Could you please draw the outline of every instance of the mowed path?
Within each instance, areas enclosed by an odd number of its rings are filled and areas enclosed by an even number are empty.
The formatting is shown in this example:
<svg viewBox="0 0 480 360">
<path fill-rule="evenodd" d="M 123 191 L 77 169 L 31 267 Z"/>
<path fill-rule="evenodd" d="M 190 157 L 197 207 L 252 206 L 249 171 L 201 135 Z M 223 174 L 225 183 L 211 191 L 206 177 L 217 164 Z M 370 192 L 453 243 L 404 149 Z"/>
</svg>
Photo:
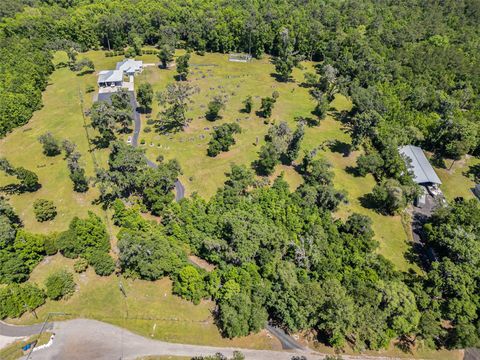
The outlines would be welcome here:
<svg viewBox="0 0 480 360">
<path fill-rule="evenodd" d="M 170 343 L 161 341 L 153 340 L 137 335 L 118 327 L 94 320 L 77 319 L 68 321 L 54 323 L 52 331 L 56 334 L 53 343 L 50 347 L 33 352 L 29 359 L 36 360 L 58 360 L 62 359 L 77 360 L 90 359 L 88 360 L 136 359 L 143 356 L 158 355 L 190 356 L 211 355 L 220 352 L 230 358 L 235 350 L 241 351 L 247 359 L 269 360 L 273 359 L 284 360 L 289 360 L 295 355 L 304 355 L 309 360 L 325 359 L 326 354 L 315 353 L 309 350 L 292 352 L 282 351 L 258 350 L 227 348 Z M 385 360 L 394 358 L 363 356 L 343 356 L 344 359 L 364 359 Z"/>
</svg>

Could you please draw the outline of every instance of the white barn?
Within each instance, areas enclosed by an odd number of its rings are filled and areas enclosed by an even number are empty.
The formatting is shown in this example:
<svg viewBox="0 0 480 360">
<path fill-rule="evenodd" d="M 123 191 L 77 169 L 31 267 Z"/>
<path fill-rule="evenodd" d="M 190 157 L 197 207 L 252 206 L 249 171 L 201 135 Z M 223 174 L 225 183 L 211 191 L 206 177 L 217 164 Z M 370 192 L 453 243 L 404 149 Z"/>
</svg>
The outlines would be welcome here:
<svg viewBox="0 0 480 360">
<path fill-rule="evenodd" d="M 413 179 L 417 184 L 426 185 L 438 185 L 442 183 L 440 179 L 434 170 L 426 156 L 421 148 L 416 146 L 411 145 L 407 145 L 399 148 L 400 154 L 405 158 L 409 159 L 410 163 L 408 164 L 413 172 Z"/>
</svg>

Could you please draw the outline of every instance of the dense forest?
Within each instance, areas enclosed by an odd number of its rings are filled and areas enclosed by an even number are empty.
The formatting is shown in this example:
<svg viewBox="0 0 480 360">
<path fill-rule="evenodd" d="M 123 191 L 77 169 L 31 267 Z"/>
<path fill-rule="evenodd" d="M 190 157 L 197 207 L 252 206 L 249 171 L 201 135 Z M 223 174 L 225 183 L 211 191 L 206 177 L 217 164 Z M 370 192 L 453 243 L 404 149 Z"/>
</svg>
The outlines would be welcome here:
<svg viewBox="0 0 480 360">
<path fill-rule="evenodd" d="M 104 144 L 112 148 L 108 167 L 96 173 L 101 192 L 100 202 L 114 209 L 113 220 L 121 229 L 118 235 L 119 260 L 117 265 L 108 253 L 110 246 L 103 220 L 91 213 L 86 219 L 73 218 L 68 230 L 60 234 L 38 235 L 27 232 L 9 204 L 0 198 L 0 282 L 9 285 L 0 289 L 0 317 L 17 316 L 44 303 L 46 295 L 54 300 L 70 293 L 72 286 L 69 274 L 57 274 L 47 285 L 47 292 L 25 282 L 42 257 L 58 252 L 76 260 L 79 271 L 91 265 L 99 275 L 109 275 L 116 269 L 124 275 L 152 281 L 170 275 L 175 293 L 197 304 L 202 298 L 215 300 L 217 324 L 226 337 L 242 336 L 260 330 L 268 319 L 290 331 L 313 330 L 321 341 L 342 349 L 347 343 L 360 350 L 384 348 L 394 338 L 407 347 L 420 340 L 432 347 L 458 348 L 479 345 L 480 330 L 480 204 L 460 199 L 438 210 L 425 226 L 427 241 L 439 256 L 422 274 L 397 272 L 389 261 L 377 254 L 370 218 L 355 213 L 343 222 L 331 216 L 346 195 L 333 188 L 333 174 L 328 163 L 307 154 L 297 168 L 305 182 L 293 193 L 281 176 L 270 187 L 256 180 L 251 168 L 233 165 L 223 187 L 207 202 L 196 195 L 173 204 L 173 184 L 181 170 L 176 161 L 164 162 L 160 159 L 155 169 L 149 168 L 142 151 L 115 141 L 115 133 L 123 130 L 109 127 L 99 102 L 92 110 L 92 126 L 98 128 Z M 341 115 L 345 130 L 351 135 L 353 148 L 362 147 L 366 152 L 358 160 L 359 174 L 372 173 L 378 182 L 371 198 L 385 207 L 381 211 L 392 214 L 416 196 L 417 190 L 396 147 L 413 142 L 433 151 L 439 157 L 455 158 L 480 152 L 480 2 L 475 0 L 420 1 L 406 0 L 329 1 L 305 0 L 228 1 L 212 0 L 170 1 L 142 0 L 19 0 L 0 3 L 0 136 L 25 123 L 41 105 L 41 93 L 52 70 L 52 50 L 124 49 L 151 45 L 160 48 L 185 48 L 199 52 L 249 52 L 258 58 L 270 53 L 281 81 L 289 81 L 289 72 L 302 59 L 317 60 L 316 72 L 306 75 L 305 83 L 318 101 L 316 112 L 323 115 L 335 93 L 343 93 L 353 99 L 353 110 Z M 257 173 L 270 174 L 279 162 L 296 160 L 304 130 L 300 124 L 294 132 L 282 123 L 271 127 L 254 167 Z M 234 127 L 219 129 L 210 142 L 209 155 L 215 156 L 233 143 Z M 70 157 L 69 170 L 79 192 L 89 188 L 75 157 Z M 29 190 L 25 168 L 15 168 L 2 159 L 0 169 L 21 178 L 26 191 L 36 191 L 36 180 Z M 187 263 L 188 252 L 195 254 L 217 266 L 208 273 Z M 277 97 L 262 98 L 262 114 L 266 119 Z M 139 213 L 140 209 L 161 216 L 161 224 L 146 221 Z M 391 189 L 401 188 L 401 202 L 390 201 Z M 143 206 L 127 207 L 124 200 L 135 196 Z M 109 110 L 112 119 L 122 118 L 125 108 Z M 75 146 L 62 145 L 71 156 Z M 127 128 L 132 119 L 123 119 Z"/>
</svg>

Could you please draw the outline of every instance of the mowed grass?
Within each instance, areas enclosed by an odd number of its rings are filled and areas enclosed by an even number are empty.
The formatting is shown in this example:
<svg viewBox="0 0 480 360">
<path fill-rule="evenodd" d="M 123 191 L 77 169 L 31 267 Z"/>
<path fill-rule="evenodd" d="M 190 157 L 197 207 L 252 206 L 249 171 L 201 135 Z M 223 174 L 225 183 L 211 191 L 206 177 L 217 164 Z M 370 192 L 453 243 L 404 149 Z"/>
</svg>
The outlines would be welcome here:
<svg viewBox="0 0 480 360">
<path fill-rule="evenodd" d="M 198 306 L 171 294 L 171 281 L 167 278 L 157 281 L 145 281 L 120 278 L 114 275 L 107 277 L 98 277 L 90 267 L 84 274 L 74 274 L 74 278 L 77 285 L 77 290 L 69 299 L 58 301 L 49 301 L 37 310 L 38 317 L 43 321 L 49 312 L 62 312 L 70 315 L 54 318 L 58 320 L 81 317 L 96 319 L 120 326 L 147 337 L 175 342 L 221 346 L 231 346 L 273 349 L 279 349 L 280 345 L 277 340 L 273 339 L 264 331 L 247 337 L 231 340 L 223 338 L 213 320 L 212 312 L 215 304 L 210 301 L 202 301 Z M 65 269 L 73 273 L 73 266 L 74 260 L 67 259 L 60 255 L 56 255 L 47 258 L 35 268 L 31 275 L 30 281 L 42 287 L 49 274 L 60 269 Z M 10 322 L 21 324 L 27 324 L 40 322 L 31 314 L 26 314 L 21 318 Z M 127 296 L 123 296 L 119 287 L 121 282 Z"/>
<path fill-rule="evenodd" d="M 473 157 L 465 157 L 458 161 L 446 160 L 445 161 L 446 168 L 434 168 L 443 183 L 440 187 L 445 196 L 448 201 L 451 201 L 457 197 L 462 197 L 466 199 L 474 198 L 475 196 L 472 190 L 475 186 L 475 182 L 473 178 L 470 177 L 466 174 L 471 166 L 474 166 L 480 164 L 480 159 Z"/>
<path fill-rule="evenodd" d="M 165 135 L 157 133 L 152 125 L 147 125 L 147 116 L 142 117 L 142 128 L 149 127 L 153 130 L 148 133 L 142 132 L 139 138 L 145 140 L 144 148 L 152 160 L 161 154 L 167 159 L 178 159 L 184 172 L 181 179 L 185 186 L 187 194 L 195 192 L 206 198 L 211 197 L 224 182 L 231 163 L 250 165 L 258 156 L 258 152 L 271 123 L 287 122 L 293 130 L 297 126 L 295 117 L 316 118 L 312 114 L 315 104 L 306 88 L 299 86 L 306 71 L 311 71 L 313 64 L 306 62 L 303 70 L 295 69 L 293 73 L 294 81 L 286 83 L 276 81 L 273 76 L 274 68 L 268 57 L 248 63 L 229 62 L 226 54 L 207 54 L 204 56 L 192 55 L 189 83 L 199 88 L 199 93 L 193 96 L 188 115 L 193 120 L 184 132 Z M 359 153 L 355 152 L 346 157 L 342 152 L 351 142 L 350 137 L 342 130 L 341 123 L 329 115 L 317 126 L 307 127 L 302 149 L 309 152 L 326 141 L 337 141 L 338 146 L 333 148 L 323 147 L 318 152 L 319 156 L 323 156 L 332 163 L 335 176 L 334 182 L 337 188 L 346 190 L 349 196 L 349 204 L 341 206 L 337 216 L 344 218 L 355 211 L 372 217 L 376 237 L 380 244 L 379 252 L 389 259 L 401 270 L 407 270 L 411 265 L 405 259 L 404 255 L 408 248 L 409 229 L 405 230 L 400 216 L 387 217 L 361 206 L 359 198 L 370 192 L 375 184 L 373 177 L 369 176 L 364 178 L 356 177 L 346 171 L 350 167 L 354 167 Z M 242 134 L 235 135 L 236 143 L 229 151 L 214 158 L 208 157 L 206 153 L 213 127 L 228 122 L 238 122 L 242 128 Z M 137 79 L 137 83 L 150 82 L 156 92 L 164 90 L 168 83 L 174 82 L 175 68 L 167 70 L 149 66 Z M 221 112 L 222 118 L 213 122 L 205 119 L 206 105 L 216 95 L 228 96 L 226 110 Z M 280 94 L 268 124 L 264 124 L 264 119 L 256 115 L 262 97 L 270 96 L 274 90 Z M 302 183 L 302 177 L 290 166 L 278 165 L 274 175 L 278 175 L 283 172 L 293 191 Z M 343 96 L 337 96 L 330 106 L 338 111 L 351 109 L 351 102 Z M 254 99 L 254 111 L 250 114 L 242 113 L 243 101 L 250 94 Z M 150 118 L 156 119 L 161 109 L 155 101 Z"/>
</svg>

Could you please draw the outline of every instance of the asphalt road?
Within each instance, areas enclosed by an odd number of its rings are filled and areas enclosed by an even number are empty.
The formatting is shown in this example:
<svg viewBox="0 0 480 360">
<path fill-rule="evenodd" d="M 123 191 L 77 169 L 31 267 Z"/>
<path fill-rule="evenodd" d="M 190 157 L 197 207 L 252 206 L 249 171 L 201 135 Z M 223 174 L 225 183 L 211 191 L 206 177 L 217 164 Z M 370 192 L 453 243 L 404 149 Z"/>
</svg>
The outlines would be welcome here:
<svg viewBox="0 0 480 360">
<path fill-rule="evenodd" d="M 43 324 L 41 323 L 28 326 L 16 326 L 5 323 L 0 320 L 0 335 L 12 337 L 16 337 L 29 336 L 39 333 L 41 329 Z M 44 331 L 51 331 L 53 328 L 53 324 L 48 322 L 45 326 Z"/>
<path fill-rule="evenodd" d="M 290 360 L 293 355 L 303 355 L 309 360 L 315 360 L 324 359 L 326 355 L 308 350 L 285 351 L 258 350 L 192 345 L 171 343 L 149 339 L 115 326 L 94 320 L 78 319 L 54 323 L 53 331 L 56 335 L 50 347 L 33 352 L 30 358 L 32 360 L 59 360 L 63 359 L 76 360 L 89 360 L 136 359 L 143 356 L 155 355 L 192 356 L 208 356 L 220 352 L 225 355 L 231 357 L 234 350 L 242 351 L 246 359 L 267 360 Z M 357 360 L 361 359 L 380 360 L 392 359 L 394 358 L 363 356 L 349 356 L 343 355 L 344 360 Z"/>
<path fill-rule="evenodd" d="M 55 323 L 53 331 L 56 335 L 52 345 L 48 348 L 33 352 L 30 359 L 37 360 L 67 359 L 74 360 L 87 359 L 91 360 L 116 359 L 135 359 L 142 356 L 155 355 L 174 355 L 178 356 L 213 355 L 219 351 L 230 357 L 235 349 L 169 343 L 145 338 L 115 326 L 93 320 L 80 319 Z M 242 353 L 251 359 L 290 359 L 292 354 L 279 351 L 263 351 L 242 349 Z M 310 359 L 323 359 L 320 355 Z"/>
<path fill-rule="evenodd" d="M 266 328 L 268 331 L 280 341 L 284 350 L 299 350 L 304 351 L 308 350 L 308 349 L 300 344 L 293 338 L 280 328 L 269 325 L 267 325 Z"/>
<path fill-rule="evenodd" d="M 141 129 L 141 116 L 138 110 L 138 105 L 136 101 L 134 92 L 129 92 L 130 98 L 130 104 L 133 110 L 134 130 L 133 132 L 131 145 L 134 147 L 138 147 L 138 141 Z M 175 198 L 177 202 L 185 197 L 185 188 L 183 184 L 177 179 L 175 183 Z M 104 93 L 98 95 L 98 101 L 110 101 L 111 93 Z M 158 167 L 156 163 L 148 159 L 147 158 L 147 163 L 150 167 L 154 168 Z"/>
</svg>

